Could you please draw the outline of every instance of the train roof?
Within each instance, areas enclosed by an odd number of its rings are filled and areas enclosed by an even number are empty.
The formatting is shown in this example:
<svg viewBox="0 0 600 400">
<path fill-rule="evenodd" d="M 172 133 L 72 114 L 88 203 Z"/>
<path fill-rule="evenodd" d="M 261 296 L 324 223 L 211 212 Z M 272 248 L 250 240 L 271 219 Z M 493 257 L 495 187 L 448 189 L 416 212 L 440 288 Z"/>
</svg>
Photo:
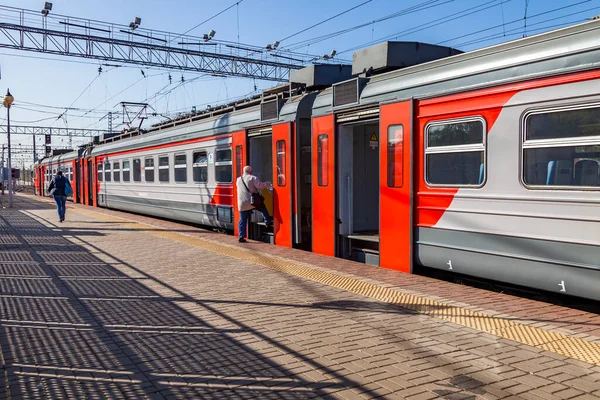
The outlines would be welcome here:
<svg viewBox="0 0 600 400">
<path fill-rule="evenodd" d="M 316 93 L 304 93 L 289 98 L 273 97 L 267 101 L 257 102 L 249 107 L 228 111 L 221 114 L 208 116 L 200 115 L 195 120 L 193 116 L 177 123 L 164 124 L 144 134 L 108 143 L 101 144 L 94 147 L 90 153 L 94 156 L 152 146 L 229 133 L 249 128 L 270 125 L 274 123 L 292 121 L 299 117 L 310 117 L 312 105 Z M 265 108 L 269 103 L 273 107 Z"/>
<path fill-rule="evenodd" d="M 65 153 L 51 157 L 47 157 L 40 160 L 38 162 L 39 165 L 47 165 L 54 164 L 58 163 L 58 164 L 69 161 L 75 160 L 77 159 L 79 155 L 79 151 L 75 150 L 70 152 Z"/>
<path fill-rule="evenodd" d="M 357 81 L 357 100 L 350 104 L 334 107 L 333 89 L 329 88 L 319 94 L 313 106 L 313 116 L 325 115 L 340 110 L 412 98 L 428 98 L 530 79 L 592 69 L 600 66 L 600 20 L 593 20 L 588 22 L 472 51 L 369 77 L 358 77 L 345 82 Z"/>
</svg>

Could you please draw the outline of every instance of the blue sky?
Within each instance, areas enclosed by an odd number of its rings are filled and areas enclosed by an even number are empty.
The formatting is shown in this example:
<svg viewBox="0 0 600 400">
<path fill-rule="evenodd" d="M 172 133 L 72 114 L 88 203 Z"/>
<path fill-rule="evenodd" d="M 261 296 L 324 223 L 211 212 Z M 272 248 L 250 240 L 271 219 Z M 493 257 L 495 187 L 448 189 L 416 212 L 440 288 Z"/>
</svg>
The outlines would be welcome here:
<svg viewBox="0 0 600 400">
<path fill-rule="evenodd" d="M 157 112 L 171 116 L 195 106 L 199 109 L 252 93 L 256 84 L 258 89 L 270 87 L 276 83 L 249 79 L 205 76 L 174 89 L 181 79 L 181 72 L 156 69 L 143 69 L 147 77 L 143 78 L 139 66 L 122 64 L 122 68 L 103 67 L 102 75 L 98 77 L 99 61 L 0 49 L 0 94 L 10 88 L 16 103 L 11 112 L 12 124 L 83 128 L 107 128 L 106 120 L 98 121 L 107 111 L 120 111 L 115 105 L 122 101 L 142 101 L 164 88 L 173 90 L 158 101 L 149 101 Z M 527 34 L 534 34 L 572 24 L 600 13 L 600 0 L 437 0 L 428 9 L 369 25 L 342 35 L 299 48 L 299 52 L 322 55 L 334 49 L 346 60 L 352 60 L 352 49 L 385 39 L 437 43 L 467 51 L 522 37 L 527 3 Z M 265 46 L 368 0 L 335 1 L 331 0 L 242 0 L 238 5 L 188 34 L 201 35 L 214 28 L 218 40 L 238 41 L 245 44 Z M 123 24 L 127 24 L 137 16 L 142 18 L 142 28 L 182 33 L 239 0 L 208 1 L 158 0 L 54 0 L 52 13 Z M 354 10 L 294 37 L 281 42 L 280 47 L 286 48 L 298 42 L 362 24 L 421 3 L 427 0 L 371 0 Z M 0 5 L 41 11 L 44 2 L 39 0 L 4 0 Z M 488 9 L 451 21 L 448 16 L 476 6 Z M 14 144 L 31 145 L 32 137 L 11 136 Z M 56 119 L 64 110 L 42 106 L 67 107 L 71 105 L 83 110 L 67 111 L 62 119 Z M 67 138 L 53 138 L 53 145 L 59 147 L 67 145 Z M 198 73 L 184 72 L 185 81 L 199 77 Z M 5 124 L 6 109 L 1 109 L 0 123 Z M 6 11 L 0 10 L 0 22 L 6 22 Z M 568 7 L 561 10 L 535 16 L 560 7 Z M 0 143 L 6 143 L 6 135 L 1 135 Z M 169 71 L 173 79 L 172 85 L 168 80 Z M 38 145 L 42 145 L 43 138 L 38 138 Z M 475 32 L 497 26 L 489 31 Z M 485 42 L 480 39 L 495 36 Z M 436 27 L 432 22 L 441 19 Z M 75 145 L 83 139 L 74 139 Z"/>
</svg>

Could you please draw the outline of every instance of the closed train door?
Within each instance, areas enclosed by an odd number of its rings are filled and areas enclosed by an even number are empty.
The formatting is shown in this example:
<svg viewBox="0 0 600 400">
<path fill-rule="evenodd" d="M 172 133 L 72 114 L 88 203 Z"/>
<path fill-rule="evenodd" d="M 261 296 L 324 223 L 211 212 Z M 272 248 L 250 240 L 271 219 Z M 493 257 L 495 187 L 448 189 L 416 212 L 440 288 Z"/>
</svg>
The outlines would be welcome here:
<svg viewBox="0 0 600 400">
<path fill-rule="evenodd" d="M 97 176 L 98 172 L 97 166 L 98 160 L 93 156 L 88 163 L 89 168 L 90 172 L 91 198 L 91 205 L 97 208 L 98 204 L 98 193 L 99 189 L 98 178 Z"/>
<path fill-rule="evenodd" d="M 75 162 L 74 179 L 76 179 L 76 188 L 73 188 L 74 192 L 74 201 L 77 203 L 83 203 L 83 186 L 82 163 L 82 159 L 77 159 Z"/>
<path fill-rule="evenodd" d="M 292 147 L 292 132 L 293 124 L 290 122 L 281 124 L 273 125 L 272 130 L 273 178 L 273 202 L 274 240 L 277 245 L 291 248 L 293 241 L 292 237 L 293 229 L 292 199 L 294 183 L 292 177 L 292 160 L 293 156 Z"/>
<path fill-rule="evenodd" d="M 380 224 L 379 262 L 380 267 L 397 270 L 408 273 L 412 272 L 413 252 L 413 207 L 412 152 L 413 140 L 412 130 L 414 110 L 413 100 L 403 102 L 384 105 L 380 108 Z"/>
<path fill-rule="evenodd" d="M 312 125 L 312 169 L 313 173 L 312 184 L 313 199 L 312 204 L 312 225 L 313 229 L 312 246 L 314 252 L 320 254 L 334 256 L 335 252 L 336 231 L 335 208 L 335 158 L 334 115 L 327 115 L 321 117 L 313 118 Z"/>
<path fill-rule="evenodd" d="M 87 205 L 94 205 L 94 200 L 93 202 L 94 194 L 93 186 L 96 179 L 95 170 L 92 162 L 92 158 L 87 158 L 86 165 L 87 175 L 87 183 L 86 187 L 87 199 Z"/>
<path fill-rule="evenodd" d="M 243 175 L 243 169 L 247 162 L 246 149 L 246 131 L 239 131 L 232 134 L 232 142 L 234 162 L 233 161 L 234 168 L 233 191 L 233 200 L 232 198 L 234 213 L 234 233 L 237 237 L 239 233 L 238 228 L 238 223 L 240 216 L 237 200 L 238 193 L 237 192 L 237 178 Z"/>
</svg>

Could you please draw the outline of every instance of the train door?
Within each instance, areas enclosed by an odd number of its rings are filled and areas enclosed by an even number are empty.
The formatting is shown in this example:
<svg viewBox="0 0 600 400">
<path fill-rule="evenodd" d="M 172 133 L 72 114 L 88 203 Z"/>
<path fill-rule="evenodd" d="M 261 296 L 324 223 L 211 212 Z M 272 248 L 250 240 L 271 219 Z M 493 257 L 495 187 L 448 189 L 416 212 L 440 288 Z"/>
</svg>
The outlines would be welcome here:
<svg viewBox="0 0 600 400">
<path fill-rule="evenodd" d="M 77 203 L 82 203 L 83 196 L 82 195 L 82 185 L 83 181 L 82 176 L 82 160 L 78 158 L 75 162 L 74 179 L 76 179 L 76 186 L 77 187 L 73 188 L 75 192 L 74 195 L 74 201 Z"/>
<path fill-rule="evenodd" d="M 83 204 L 87 205 L 87 201 L 88 197 L 86 189 L 87 189 L 88 181 L 87 163 L 87 159 L 85 157 L 80 159 L 81 165 L 81 199 L 82 204 Z"/>
<path fill-rule="evenodd" d="M 40 179 L 39 177 L 40 183 L 40 196 L 45 196 L 46 194 L 46 190 L 45 190 L 47 186 L 46 180 L 47 172 L 46 166 L 41 166 L 40 169 Z"/>
<path fill-rule="evenodd" d="M 246 131 L 240 131 L 233 133 L 232 138 L 233 155 L 234 161 L 233 163 L 234 167 L 233 191 L 234 225 L 234 234 L 238 237 L 238 222 L 240 217 L 237 200 L 237 178 L 243 174 L 243 167 L 247 164 L 246 145 Z"/>
<path fill-rule="evenodd" d="M 294 225 L 292 207 L 292 201 L 294 182 L 292 175 L 293 156 L 292 147 L 292 134 L 293 124 L 289 122 L 272 126 L 272 165 L 275 167 L 272 169 L 273 195 L 273 214 L 274 222 L 273 231 L 275 244 L 286 247 L 292 247 L 292 238 Z"/>
<path fill-rule="evenodd" d="M 98 206 L 98 200 L 99 184 L 97 176 L 97 163 L 103 160 L 98 161 L 95 157 L 92 157 L 89 164 L 91 173 L 90 186 L 91 184 L 91 204 L 94 208 Z"/>
<path fill-rule="evenodd" d="M 408 273 L 412 273 L 413 251 L 413 213 L 412 147 L 413 101 L 409 100 L 401 103 L 382 105 L 380 111 L 380 136 L 381 140 L 380 153 L 380 244 L 380 266 Z"/>
<path fill-rule="evenodd" d="M 336 228 L 335 211 L 335 154 L 334 119 L 333 115 L 312 118 L 312 194 L 313 198 L 312 205 L 312 248 L 315 253 L 331 256 L 335 255 Z"/>
<path fill-rule="evenodd" d="M 271 126 L 262 128 L 250 129 L 247 132 L 248 158 L 248 165 L 252 166 L 253 174 L 262 182 L 273 182 L 274 173 L 273 154 L 273 131 Z M 248 226 L 248 238 L 275 244 L 275 236 L 273 227 L 267 227 L 260 212 L 252 212 Z M 260 192 L 263 195 L 266 208 L 270 216 L 274 216 L 274 192 L 268 189 L 264 189 Z"/>
<path fill-rule="evenodd" d="M 92 162 L 92 158 L 87 158 L 86 163 L 87 181 L 85 191 L 86 191 L 87 205 L 93 205 L 93 200 L 94 192 L 93 187 L 95 179 L 94 170 L 95 172 Z"/>
<path fill-rule="evenodd" d="M 338 118 L 339 123 L 336 149 L 339 155 L 337 162 L 337 204 L 338 216 L 337 239 L 337 256 L 373 265 L 379 265 L 379 239 L 380 235 L 379 226 L 379 167 L 379 123 L 376 113 L 372 118 L 350 122 L 343 122 L 344 118 Z"/>
</svg>

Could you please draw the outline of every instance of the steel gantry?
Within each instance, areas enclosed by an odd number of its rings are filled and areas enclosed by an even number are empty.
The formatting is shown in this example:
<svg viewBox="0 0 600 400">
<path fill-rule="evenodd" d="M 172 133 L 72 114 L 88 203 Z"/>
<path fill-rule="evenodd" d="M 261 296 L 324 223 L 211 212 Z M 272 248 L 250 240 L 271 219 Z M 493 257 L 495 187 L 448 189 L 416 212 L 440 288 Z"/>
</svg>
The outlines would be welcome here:
<svg viewBox="0 0 600 400">
<path fill-rule="evenodd" d="M 33 126 L 11 125 L 10 128 L 11 135 L 33 135 L 33 144 L 31 150 L 33 154 L 33 162 L 37 161 L 36 140 L 36 136 L 67 136 L 69 139 L 68 148 L 72 148 L 72 137 L 86 137 L 90 138 L 107 134 L 111 132 L 106 130 L 92 129 L 62 128 L 53 127 Z M 4 134 L 8 133 L 6 125 L 0 125 L 0 134 Z M 45 150 L 45 154 L 47 154 L 51 144 L 46 142 Z"/>
<path fill-rule="evenodd" d="M 91 137 L 95 135 L 100 135 L 108 133 L 108 130 L 90 129 L 67 128 L 32 126 L 10 125 L 11 134 L 40 135 L 62 136 L 75 137 Z M 7 133 L 7 125 L 0 125 L 0 134 L 4 134 Z"/>
<path fill-rule="evenodd" d="M 37 52 L 164 68 L 198 72 L 221 76 L 246 77 L 272 81 L 286 81 L 291 70 L 300 69 L 316 58 L 311 55 L 278 50 L 272 46 L 260 47 L 214 40 L 214 30 L 202 37 L 186 36 L 162 31 L 142 29 L 132 22 L 129 26 L 46 13 L 42 15 L 38 12 L 4 6 L 0 6 L 0 47 Z"/>
</svg>

